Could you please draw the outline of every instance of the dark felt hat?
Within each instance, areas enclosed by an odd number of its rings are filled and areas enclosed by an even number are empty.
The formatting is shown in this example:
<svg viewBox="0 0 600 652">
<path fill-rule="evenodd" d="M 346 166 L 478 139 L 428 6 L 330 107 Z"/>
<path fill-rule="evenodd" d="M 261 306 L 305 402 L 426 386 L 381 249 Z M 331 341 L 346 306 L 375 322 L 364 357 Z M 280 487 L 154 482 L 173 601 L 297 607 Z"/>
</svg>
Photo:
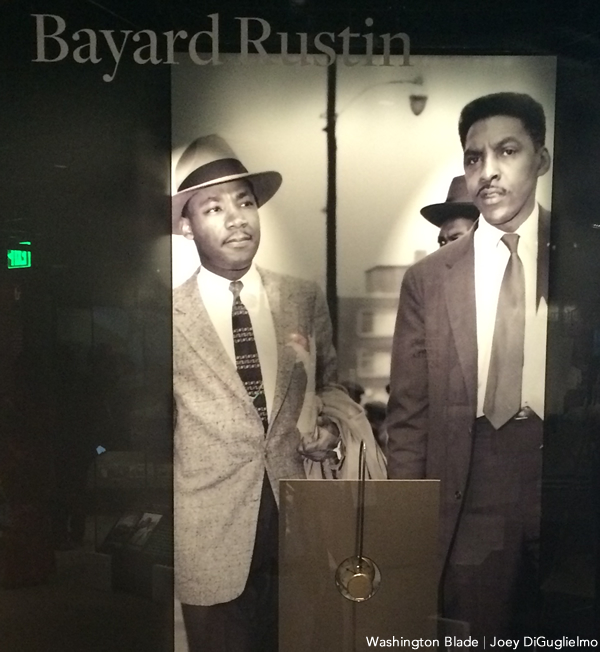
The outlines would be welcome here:
<svg viewBox="0 0 600 652">
<path fill-rule="evenodd" d="M 443 203 L 434 204 L 423 207 L 420 212 L 432 224 L 440 228 L 447 219 L 462 217 L 469 219 L 476 220 L 479 215 L 479 211 L 475 205 L 470 200 L 467 191 L 465 176 L 461 175 L 452 179 L 446 201 Z"/>
<path fill-rule="evenodd" d="M 177 191 L 172 197 L 172 232 L 180 234 L 180 220 L 183 208 L 194 192 L 202 188 L 240 179 L 247 179 L 251 184 L 259 207 L 266 203 L 278 190 L 282 181 L 281 173 L 273 171 L 251 173 L 244 166 L 223 138 L 217 135 L 199 137 L 187 147 L 178 161 L 175 171 L 175 184 Z"/>
</svg>

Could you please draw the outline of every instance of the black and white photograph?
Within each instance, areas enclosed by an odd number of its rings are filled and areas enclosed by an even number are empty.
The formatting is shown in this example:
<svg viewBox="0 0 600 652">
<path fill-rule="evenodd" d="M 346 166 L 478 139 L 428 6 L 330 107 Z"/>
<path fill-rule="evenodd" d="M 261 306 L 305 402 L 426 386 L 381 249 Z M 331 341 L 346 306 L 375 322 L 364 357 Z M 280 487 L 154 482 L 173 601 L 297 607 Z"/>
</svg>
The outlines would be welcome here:
<svg viewBox="0 0 600 652">
<path fill-rule="evenodd" d="M 552 173 L 557 60 L 553 57 L 478 56 L 413 56 L 410 67 L 290 67 L 272 62 L 264 84 L 265 62 L 258 57 L 241 62 L 233 55 L 214 68 L 200 68 L 183 59 L 172 75 L 174 351 L 174 388 L 179 422 L 175 432 L 175 592 L 180 591 L 187 634 L 209 636 L 195 627 L 192 606 L 199 606 L 205 627 L 213 598 L 200 590 L 200 581 L 218 566 L 209 546 L 192 550 L 186 538 L 208 522 L 217 529 L 215 549 L 227 559 L 239 558 L 239 527 L 221 510 L 222 527 L 211 506 L 225 504 L 240 514 L 233 484 L 248 497 L 247 481 L 229 454 L 238 394 L 249 395 L 265 429 L 264 452 L 240 444 L 238 454 L 267 474 L 272 489 L 278 477 L 301 478 L 301 470 L 275 471 L 262 461 L 270 456 L 269 401 L 262 407 L 255 389 L 237 392 L 240 370 L 236 337 L 235 296 L 229 284 L 258 269 L 268 296 L 271 271 L 316 283 L 327 298 L 330 321 L 322 322 L 327 343 L 337 343 L 337 380 L 363 409 L 390 479 L 440 479 L 438 610 L 441 626 L 479 640 L 538 632 L 543 418 L 562 408 L 546 402 L 545 386 Z M 252 510 L 242 578 L 252 577 L 266 499 L 263 494 Z M 183 570 L 191 554 L 208 560 L 194 596 L 192 574 Z M 318 333 L 300 331 L 305 351 L 320 357 Z M 300 443 L 304 411 L 285 426 Z M 239 584 L 227 606 L 243 601 L 251 582 Z M 238 192 L 238 211 L 227 205 L 221 190 Z M 252 480 L 256 497 L 266 488 L 257 471 Z M 221 488 L 208 480 L 211 472 L 224 479 Z M 212 435 L 204 444 L 194 423 Z M 227 444 L 214 441 L 220 431 L 228 432 Z M 258 346 L 258 359 L 268 360 L 269 350 Z M 291 294 L 284 310 L 296 311 Z M 299 460 L 298 452 L 289 446 L 290 460 Z M 269 378 L 253 381 L 266 390 Z M 318 397 L 320 378 L 310 388 Z M 311 410 L 313 428 L 320 408 Z M 231 535 L 231 549 L 222 544 Z"/>
<path fill-rule="evenodd" d="M 173 229 L 199 260 L 201 269 L 173 290 L 173 386 L 176 409 L 174 448 L 175 594 L 179 601 L 189 650 L 241 648 L 278 650 L 278 515 L 279 479 L 337 472 L 340 465 L 349 466 L 341 447 L 358 450 L 363 441 L 370 447 L 370 477 L 385 479 L 385 461 L 364 413 L 338 383 L 331 320 L 323 289 L 312 274 L 292 274 L 295 268 L 275 269 L 269 263 L 270 251 L 283 260 L 289 258 L 286 247 L 292 245 L 288 224 L 297 224 L 296 261 L 311 265 L 302 252 L 313 250 L 314 264 L 326 269 L 317 252 L 323 231 L 310 205 L 319 199 L 301 187 L 294 207 L 278 215 L 272 208 L 287 175 L 284 156 L 269 158 L 274 137 L 255 129 L 251 121 L 236 127 L 246 136 L 245 143 L 215 124 L 199 124 L 195 117 L 204 113 L 200 102 L 187 129 L 197 132 L 176 160 L 173 202 Z M 216 97 L 215 118 L 223 117 L 221 106 L 247 106 L 249 88 L 261 93 L 248 77 L 251 69 L 237 67 L 237 84 L 232 79 Z M 207 88 L 208 84 L 188 81 L 181 85 L 181 108 L 191 110 L 190 88 Z M 301 235 L 313 222 L 315 239 L 300 246 Z M 282 121 L 280 148 L 285 148 L 284 132 L 295 127 Z M 246 153 L 254 144 L 260 157 Z"/>
<path fill-rule="evenodd" d="M 565 7 L 519 3 L 317 3 L 313 0 L 119 3 L 114 0 L 27 2 L 0 2 L 1 236 L 7 263 L 0 268 L 0 649 L 4 652 L 198 652 L 293 652 L 404 647 L 413 649 L 595 647 L 600 640 L 599 447 L 600 401 L 599 206 L 600 78 L 595 6 L 582 0 Z"/>
<path fill-rule="evenodd" d="M 145 512 L 142 516 L 137 524 L 128 541 L 128 545 L 135 548 L 143 548 L 147 542 L 150 536 L 162 518 L 161 514 L 146 513 Z"/>
<path fill-rule="evenodd" d="M 119 518 L 111 530 L 103 543 L 103 547 L 109 549 L 112 547 L 122 547 L 128 543 L 136 529 L 137 524 L 140 520 L 140 514 L 135 512 L 124 514 Z"/>
</svg>

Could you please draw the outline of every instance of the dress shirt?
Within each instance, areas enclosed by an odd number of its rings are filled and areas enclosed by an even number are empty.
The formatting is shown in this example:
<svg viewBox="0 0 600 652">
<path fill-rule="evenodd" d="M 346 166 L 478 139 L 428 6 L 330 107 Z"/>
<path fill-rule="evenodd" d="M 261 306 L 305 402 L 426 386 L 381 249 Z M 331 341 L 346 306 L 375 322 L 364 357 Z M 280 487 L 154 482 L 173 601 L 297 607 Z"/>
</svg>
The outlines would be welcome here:
<svg viewBox="0 0 600 652">
<path fill-rule="evenodd" d="M 277 344 L 274 323 L 267 296 L 258 270 L 253 264 L 246 274 L 238 280 L 244 284 L 240 296 L 250 316 L 260 362 L 268 414 L 271 415 L 275 389 L 277 369 Z M 200 295 L 213 325 L 233 365 L 236 365 L 232 326 L 232 309 L 234 297 L 229 288 L 231 281 L 213 273 L 202 266 L 197 278 Z"/>
<path fill-rule="evenodd" d="M 539 207 L 537 203 L 532 213 L 516 232 L 520 236 L 518 244 L 518 254 L 523 264 L 525 278 L 526 310 L 522 396 L 521 407 L 529 406 L 542 419 L 544 415 L 544 403 L 547 319 L 547 302 L 543 296 L 537 306 L 537 268 Z M 481 216 L 474 236 L 478 371 L 477 416 L 482 417 L 499 293 L 503 275 L 511 253 L 501 239 L 505 232 L 491 225 Z"/>
</svg>

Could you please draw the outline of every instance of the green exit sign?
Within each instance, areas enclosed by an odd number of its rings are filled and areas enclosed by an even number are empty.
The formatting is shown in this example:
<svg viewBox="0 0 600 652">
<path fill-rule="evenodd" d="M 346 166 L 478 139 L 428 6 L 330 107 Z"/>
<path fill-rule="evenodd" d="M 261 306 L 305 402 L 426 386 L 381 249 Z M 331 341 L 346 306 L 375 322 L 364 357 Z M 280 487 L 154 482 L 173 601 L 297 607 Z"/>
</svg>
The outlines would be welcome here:
<svg viewBox="0 0 600 652">
<path fill-rule="evenodd" d="M 7 252 L 7 263 L 8 269 L 25 268 L 31 267 L 31 252 L 27 250 L 17 249 L 9 249 Z M 22 242 L 18 244 L 29 245 L 30 243 L 28 242 Z"/>
</svg>

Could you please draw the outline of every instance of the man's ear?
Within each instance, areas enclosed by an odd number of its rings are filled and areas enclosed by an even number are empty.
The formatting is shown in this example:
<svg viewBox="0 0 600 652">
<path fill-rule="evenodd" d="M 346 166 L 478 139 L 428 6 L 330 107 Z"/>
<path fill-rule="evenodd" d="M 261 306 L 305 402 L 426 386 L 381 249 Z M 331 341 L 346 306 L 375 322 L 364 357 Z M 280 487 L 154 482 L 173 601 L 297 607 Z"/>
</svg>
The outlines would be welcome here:
<svg viewBox="0 0 600 652">
<path fill-rule="evenodd" d="M 544 175 L 549 170 L 551 163 L 551 158 L 549 152 L 545 146 L 540 149 L 539 153 L 540 161 L 537 176 L 539 177 Z"/>
<path fill-rule="evenodd" d="M 191 224 L 189 218 L 182 216 L 180 218 L 180 228 L 183 235 L 188 239 L 193 240 L 194 236 L 192 231 Z"/>
</svg>

